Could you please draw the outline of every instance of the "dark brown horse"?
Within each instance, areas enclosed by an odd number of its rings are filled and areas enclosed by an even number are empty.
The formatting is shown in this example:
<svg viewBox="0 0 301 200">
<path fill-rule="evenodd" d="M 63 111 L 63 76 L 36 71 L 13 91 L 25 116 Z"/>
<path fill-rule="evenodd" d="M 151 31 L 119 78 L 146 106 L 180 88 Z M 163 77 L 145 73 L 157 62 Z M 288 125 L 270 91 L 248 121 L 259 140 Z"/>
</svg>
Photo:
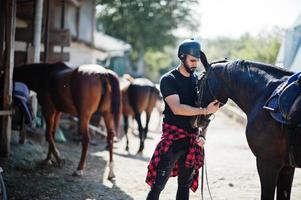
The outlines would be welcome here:
<svg viewBox="0 0 301 200">
<path fill-rule="evenodd" d="M 138 126 L 140 142 L 140 146 L 137 154 L 142 154 L 144 147 L 144 142 L 147 136 L 149 121 L 153 110 L 159 97 L 159 91 L 156 87 L 154 83 L 149 80 L 145 78 L 139 78 L 135 79 L 128 79 L 129 83 L 121 89 L 122 93 L 124 124 L 124 130 L 126 137 L 126 150 L 129 151 L 129 144 L 127 132 L 128 130 L 128 116 L 132 116 L 136 119 Z M 146 114 L 146 123 L 144 129 L 141 122 L 141 114 L 144 110 Z"/>
<path fill-rule="evenodd" d="M 232 99 L 246 114 L 248 120 L 246 130 L 246 135 L 249 146 L 256 158 L 258 172 L 261 184 L 261 200 L 273 200 L 275 195 L 275 190 L 277 187 L 277 200 L 286 200 L 290 199 L 291 188 L 295 169 L 295 167 L 301 167 L 301 128 L 296 128 L 292 130 L 290 126 L 275 121 L 271 116 L 268 110 L 262 108 L 277 86 L 287 80 L 292 73 L 281 68 L 265 64 L 247 61 L 231 61 L 233 62 L 217 63 L 208 66 L 205 61 L 203 65 L 207 66 L 207 76 L 204 87 L 204 92 L 202 106 L 205 106 L 214 99 L 216 99 L 225 104 L 228 98 Z M 293 154 L 294 162 L 290 162 L 291 155 Z M 292 144 L 294 148 L 291 150 Z"/>
<path fill-rule="evenodd" d="M 45 163 L 51 164 L 53 155 L 59 164 L 63 163 L 54 140 L 55 131 L 58 126 L 61 112 L 70 114 L 79 118 L 79 132 L 82 137 L 82 153 L 78 167 L 74 174 L 79 176 L 83 175 L 83 171 L 84 167 L 90 138 L 88 127 L 89 122 L 92 115 L 95 111 L 100 111 L 103 115 L 107 130 L 107 141 L 109 149 L 110 158 L 109 169 L 110 167 L 108 179 L 115 178 L 113 167 L 113 139 L 118 126 L 121 109 L 121 95 L 118 77 L 115 73 L 98 65 L 83 65 L 77 68 L 72 69 L 62 63 L 49 64 L 46 63 L 42 64 L 34 64 L 21 66 L 14 69 L 14 80 L 21 81 L 27 84 L 29 88 L 37 93 L 38 102 L 42 107 L 42 111 L 46 121 L 46 138 L 49 144 L 49 148 Z"/>
</svg>

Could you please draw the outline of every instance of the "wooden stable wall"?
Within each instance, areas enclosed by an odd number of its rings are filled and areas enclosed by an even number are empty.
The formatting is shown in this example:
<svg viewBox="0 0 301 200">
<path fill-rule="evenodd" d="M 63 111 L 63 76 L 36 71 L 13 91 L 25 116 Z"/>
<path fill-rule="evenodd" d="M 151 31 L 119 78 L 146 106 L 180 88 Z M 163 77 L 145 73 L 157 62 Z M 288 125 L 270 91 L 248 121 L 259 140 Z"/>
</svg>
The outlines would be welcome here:
<svg viewBox="0 0 301 200">
<path fill-rule="evenodd" d="M 12 78 L 14 65 L 15 66 L 22 64 L 44 61 L 45 62 L 68 61 L 70 56 L 69 53 L 65 53 L 63 50 L 65 46 L 70 46 L 71 37 L 68 29 L 63 29 L 64 25 L 64 12 L 66 0 L 0 0 L 0 89 L 3 93 L 1 100 L 0 121 L 0 156 L 8 156 L 10 151 L 11 123 L 11 117 L 12 113 L 11 109 L 12 101 L 12 86 L 13 82 Z M 62 25 L 60 29 L 54 29 L 53 23 L 54 15 L 54 6 L 61 6 L 62 18 Z M 25 51 L 15 51 L 15 42 L 17 41 L 25 42 L 27 47 Z M 28 26 L 21 28 L 16 28 L 16 17 L 25 21 Z M 61 47 L 61 52 L 55 52 L 53 46 L 57 46 Z M 40 48 L 41 43 L 44 45 L 44 52 L 41 53 Z M 74 0 L 72 1 L 67 1 L 78 6 L 78 2 Z"/>
<path fill-rule="evenodd" d="M 2 106 L 1 115 L 1 127 L 0 152 L 1 156 L 8 156 L 10 149 L 11 125 L 11 113 L 10 108 L 11 110 L 12 96 L 12 79 L 14 63 L 15 30 L 16 8 L 16 0 L 3 0 L 1 5 L 2 9 L 5 8 L 3 14 L 1 18 L 6 20 L 1 20 L 2 24 L 1 25 L 1 31 L 5 36 L 1 38 L 2 47 L 5 40 L 5 48 L 4 52 L 1 51 L 1 78 L 2 80 L 1 89 L 3 92 Z"/>
<path fill-rule="evenodd" d="M 17 66 L 26 63 L 38 62 L 41 61 L 46 62 L 69 61 L 70 57 L 69 52 L 64 52 L 64 47 L 69 46 L 71 42 L 71 38 L 69 29 L 64 29 L 64 17 L 61 17 L 60 21 L 61 25 L 60 27 L 54 27 L 55 16 L 59 14 L 63 13 L 61 16 L 65 16 L 64 15 L 66 0 L 44 0 L 44 4 L 43 8 L 43 25 L 40 34 L 40 41 L 44 48 L 44 50 L 40 52 L 40 55 L 35 57 L 40 57 L 39 61 L 33 59 L 34 52 L 35 48 L 34 39 L 35 33 L 34 18 L 36 18 L 36 13 L 38 12 L 33 12 L 36 6 L 33 1 L 27 1 L 17 4 L 17 17 L 23 20 L 27 23 L 28 27 L 17 27 L 16 32 L 16 41 L 25 43 L 27 48 L 26 51 L 22 50 L 15 51 L 15 66 Z M 61 47 L 61 51 L 55 51 L 53 47 Z M 35 0 L 35 2 L 39 1 L 43 1 L 43 0 Z M 54 9 L 59 7 L 59 10 Z M 61 13 L 56 13 L 58 11 Z"/>
</svg>

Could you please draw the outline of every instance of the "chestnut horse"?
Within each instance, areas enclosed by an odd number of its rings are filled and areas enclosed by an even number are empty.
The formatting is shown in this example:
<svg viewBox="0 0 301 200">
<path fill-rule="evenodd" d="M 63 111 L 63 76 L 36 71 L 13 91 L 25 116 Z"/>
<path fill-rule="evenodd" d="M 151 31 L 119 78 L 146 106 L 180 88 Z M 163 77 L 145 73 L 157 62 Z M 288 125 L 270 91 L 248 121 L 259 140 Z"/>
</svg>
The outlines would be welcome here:
<svg viewBox="0 0 301 200">
<path fill-rule="evenodd" d="M 32 64 L 16 67 L 13 76 L 15 81 L 21 81 L 27 84 L 29 88 L 37 93 L 38 101 L 42 108 L 42 112 L 46 121 L 46 139 L 49 144 L 48 153 L 44 163 L 51 164 L 52 160 L 52 156 L 54 156 L 59 165 L 63 163 L 55 143 L 55 131 L 58 127 L 61 112 L 70 114 L 79 118 L 79 132 L 82 137 L 82 151 L 80 161 L 77 168 L 72 175 L 78 176 L 82 176 L 84 168 L 90 137 L 88 126 L 92 114 L 96 111 L 100 111 L 104 119 L 107 130 L 107 141 L 109 149 L 110 160 L 109 165 L 109 179 L 113 179 L 115 176 L 113 168 L 113 138 L 117 131 L 121 109 L 121 95 L 118 77 L 115 73 L 98 65 L 83 65 L 73 69 L 62 63 L 56 63 L 52 64 L 44 63 L 39 64 Z"/>
<path fill-rule="evenodd" d="M 257 168 L 261 184 L 261 200 L 274 200 L 275 192 L 277 188 L 277 200 L 290 200 L 291 188 L 294 175 L 295 167 L 301 167 L 301 129 L 297 127 L 292 128 L 288 125 L 277 122 L 273 119 L 268 110 L 264 109 L 265 104 L 273 92 L 279 85 L 287 80 L 293 73 L 281 68 L 265 64 L 242 60 L 236 61 L 214 63 L 210 65 L 206 64 L 206 59 L 203 54 L 203 63 L 207 70 L 205 81 L 202 81 L 204 94 L 203 92 L 202 106 L 206 107 L 214 98 L 225 104 L 229 97 L 246 113 L 247 117 L 246 137 L 250 148 L 256 158 Z"/>
<path fill-rule="evenodd" d="M 128 78 L 126 79 L 130 82 L 121 89 L 122 95 L 122 103 L 123 107 L 122 111 L 124 119 L 124 130 L 126 137 L 126 150 L 129 151 L 129 142 L 127 133 L 128 129 L 128 117 L 133 115 L 138 125 L 139 134 L 140 142 L 140 146 L 137 154 L 142 154 L 144 147 L 144 142 L 147 136 L 149 122 L 153 109 L 155 106 L 157 101 L 160 97 L 159 91 L 156 87 L 154 83 L 149 80 L 145 78 L 138 78 L 134 79 Z M 146 114 L 146 123 L 144 128 L 142 125 L 141 118 L 141 114 L 144 110 Z"/>
</svg>

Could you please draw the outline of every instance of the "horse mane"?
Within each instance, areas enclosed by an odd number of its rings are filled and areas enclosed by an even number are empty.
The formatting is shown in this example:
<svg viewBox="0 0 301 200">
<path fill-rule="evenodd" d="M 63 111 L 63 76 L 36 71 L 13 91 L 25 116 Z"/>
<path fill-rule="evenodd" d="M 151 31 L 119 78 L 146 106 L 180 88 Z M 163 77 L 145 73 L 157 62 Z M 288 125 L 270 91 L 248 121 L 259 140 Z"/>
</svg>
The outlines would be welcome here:
<svg viewBox="0 0 301 200">
<path fill-rule="evenodd" d="M 294 73 L 284 68 L 280 68 L 280 67 L 269 64 L 254 61 L 244 60 L 229 60 L 223 59 L 225 60 L 221 60 L 215 61 L 210 63 L 210 66 L 221 64 L 224 64 L 227 69 L 228 67 L 228 73 L 235 72 L 243 71 L 248 72 L 254 72 L 259 74 L 263 73 L 267 75 L 264 77 L 269 77 L 269 79 L 273 78 L 277 79 L 281 79 L 285 76 L 290 76 Z"/>
<path fill-rule="evenodd" d="M 271 76 L 278 79 L 282 78 L 284 76 L 289 76 L 293 74 L 294 73 L 284 68 L 280 68 L 280 67 L 269 64 L 258 62 L 246 60 L 235 60 L 237 61 L 233 61 L 232 64 L 233 65 L 237 67 L 244 68 L 248 68 L 252 70 L 252 71 L 259 72 L 260 70 L 260 74 L 263 71 L 270 76 Z"/>
</svg>

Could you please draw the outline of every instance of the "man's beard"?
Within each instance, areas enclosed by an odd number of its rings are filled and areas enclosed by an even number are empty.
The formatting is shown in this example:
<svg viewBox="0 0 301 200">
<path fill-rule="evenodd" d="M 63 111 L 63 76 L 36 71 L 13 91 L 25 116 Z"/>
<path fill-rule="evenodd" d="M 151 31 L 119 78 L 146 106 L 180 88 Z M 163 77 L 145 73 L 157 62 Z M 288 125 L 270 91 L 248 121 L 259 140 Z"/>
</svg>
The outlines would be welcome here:
<svg viewBox="0 0 301 200">
<path fill-rule="evenodd" d="M 188 68 L 190 67 L 187 65 L 186 61 L 184 61 L 183 64 L 184 68 L 186 71 L 187 72 L 190 74 L 193 74 L 194 73 L 195 69 Z"/>
</svg>

